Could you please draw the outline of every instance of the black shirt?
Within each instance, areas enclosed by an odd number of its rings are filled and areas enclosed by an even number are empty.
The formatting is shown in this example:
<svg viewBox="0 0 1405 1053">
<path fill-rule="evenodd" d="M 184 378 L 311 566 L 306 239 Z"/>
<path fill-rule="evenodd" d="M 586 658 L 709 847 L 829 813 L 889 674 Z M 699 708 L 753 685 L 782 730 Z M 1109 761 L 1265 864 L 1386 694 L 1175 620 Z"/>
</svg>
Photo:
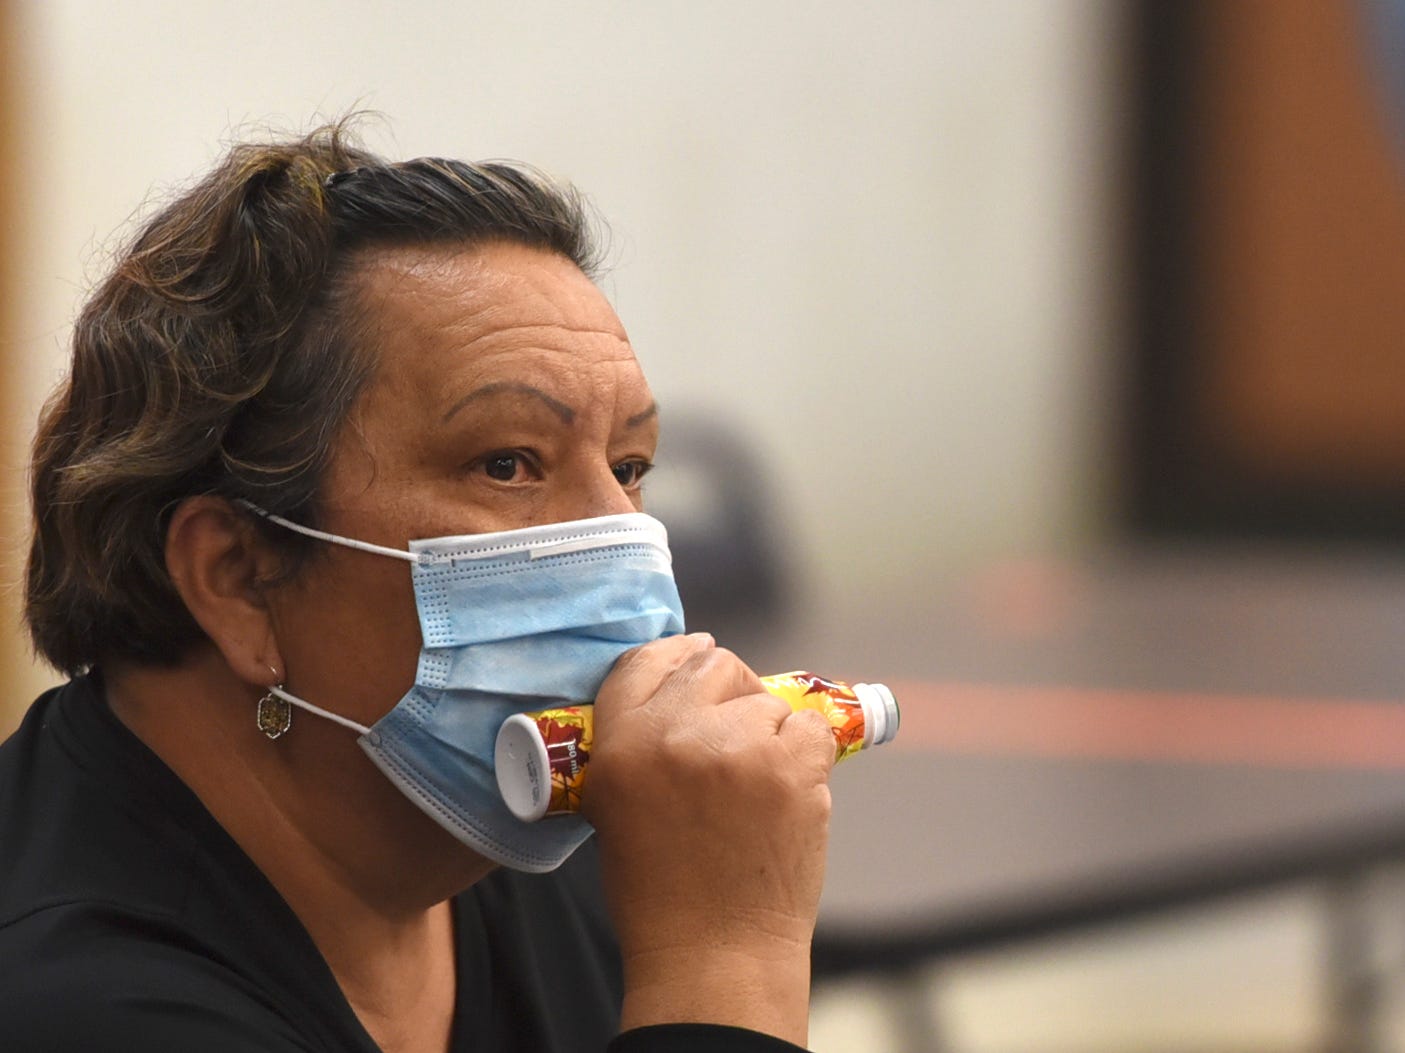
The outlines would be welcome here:
<svg viewBox="0 0 1405 1053">
<path fill-rule="evenodd" d="M 86 676 L 40 697 L 15 735 L 0 746 L 0 1046 L 13 1053 L 142 1049 L 220 1053 L 377 1053 L 312 940 L 280 895 L 183 782 L 111 713 L 94 678 Z M 500 868 L 454 900 L 458 986 L 450 1049 L 542 1053 L 691 1053 L 792 1051 L 797 1047 L 750 1031 L 699 1025 L 671 1025 L 616 1034 L 621 993 L 620 964 L 609 924 L 603 912 L 593 840 L 552 875 L 525 875 Z"/>
</svg>

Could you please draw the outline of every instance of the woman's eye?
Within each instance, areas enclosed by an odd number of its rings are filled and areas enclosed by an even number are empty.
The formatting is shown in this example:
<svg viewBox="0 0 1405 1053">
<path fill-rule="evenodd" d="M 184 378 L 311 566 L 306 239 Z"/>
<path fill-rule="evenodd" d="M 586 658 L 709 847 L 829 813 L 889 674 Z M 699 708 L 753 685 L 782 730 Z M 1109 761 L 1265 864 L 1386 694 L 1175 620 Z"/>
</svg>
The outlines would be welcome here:
<svg viewBox="0 0 1405 1053">
<path fill-rule="evenodd" d="M 612 471 L 617 481 L 626 489 L 632 489 L 639 486 L 643 478 L 653 467 L 651 463 L 643 461 L 627 461 L 613 466 Z"/>
<path fill-rule="evenodd" d="M 518 459 L 514 455 L 504 454 L 491 457 L 485 462 L 485 470 L 489 477 L 501 481 L 509 481 L 517 475 Z"/>
<path fill-rule="evenodd" d="M 506 482 L 518 481 L 530 470 L 530 464 L 522 454 L 509 451 L 503 451 L 487 455 L 480 463 L 483 473 L 495 481 Z"/>
</svg>

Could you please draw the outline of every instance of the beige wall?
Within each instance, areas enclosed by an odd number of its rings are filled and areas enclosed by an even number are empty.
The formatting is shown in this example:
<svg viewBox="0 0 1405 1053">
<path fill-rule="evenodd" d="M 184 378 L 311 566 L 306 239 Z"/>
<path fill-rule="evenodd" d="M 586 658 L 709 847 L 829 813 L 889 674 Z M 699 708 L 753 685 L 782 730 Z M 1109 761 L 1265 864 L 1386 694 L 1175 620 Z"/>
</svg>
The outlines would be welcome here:
<svg viewBox="0 0 1405 1053">
<path fill-rule="evenodd" d="M 362 104 L 387 114 L 372 143 L 391 152 L 523 157 L 574 179 L 592 195 L 614 229 L 616 268 L 606 282 L 668 414 L 696 405 L 735 424 L 763 454 L 794 562 L 805 569 L 809 601 L 834 607 L 927 588 L 958 567 L 1004 552 L 1067 548 L 1096 532 L 1101 512 L 1109 227 L 1117 206 L 1110 154 L 1119 102 L 1113 0 L 892 0 L 888 4 L 654 0 L 607 5 L 505 0 L 459 5 L 250 0 L 240 5 L 138 0 L 111 7 L 81 0 L 30 0 L 25 9 L 33 134 L 20 149 L 33 217 L 23 252 L 19 417 L 26 423 L 61 370 L 66 326 L 110 239 L 154 186 L 175 184 L 206 164 L 239 126 L 269 118 L 287 125 Z"/>
<path fill-rule="evenodd" d="M 18 356 L 10 351 L 16 326 L 12 275 L 15 259 L 13 221 L 16 209 L 13 195 L 15 146 L 14 113 L 17 103 L 12 70 L 16 45 L 11 2 L 0 0 L 0 352 L 0 373 L 0 419 L 10 420 L 17 411 L 13 408 L 24 401 L 17 391 L 19 367 Z M 15 572 L 12 540 L 20 530 L 21 493 L 12 472 L 10 438 L 7 434 L 2 449 L 5 470 L 0 475 L 0 514 L 3 518 L 0 535 L 4 540 L 4 551 L 0 563 L 5 599 L 0 612 L 0 681 L 9 684 L 21 659 L 12 595 Z M 8 698 L 0 715 L 0 734 L 9 728 Z"/>
<path fill-rule="evenodd" d="M 24 468 L 35 403 L 31 361 L 37 350 L 24 338 L 23 263 L 33 237 L 26 208 L 23 152 L 34 136 L 26 89 L 27 10 L 13 0 L 0 0 L 0 689 L 0 737 L 16 723 L 33 694 L 52 681 L 47 672 L 35 665 L 21 623 L 21 585 L 27 524 Z"/>
</svg>

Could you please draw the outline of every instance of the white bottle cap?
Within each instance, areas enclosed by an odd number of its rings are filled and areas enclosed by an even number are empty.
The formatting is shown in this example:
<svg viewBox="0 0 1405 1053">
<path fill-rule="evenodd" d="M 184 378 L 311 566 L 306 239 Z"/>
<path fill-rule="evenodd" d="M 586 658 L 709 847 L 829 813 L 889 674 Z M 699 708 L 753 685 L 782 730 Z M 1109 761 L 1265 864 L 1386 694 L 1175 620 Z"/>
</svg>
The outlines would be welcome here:
<svg viewBox="0 0 1405 1053">
<path fill-rule="evenodd" d="M 862 749 L 890 742 L 896 735 L 900 724 L 900 712 L 895 697 L 887 686 L 877 683 L 858 683 L 853 688 L 864 714 L 865 735 Z"/>
<path fill-rule="evenodd" d="M 535 721 L 523 714 L 516 714 L 506 720 L 497 734 L 494 754 L 495 772 L 499 791 L 509 810 L 518 818 L 526 822 L 535 822 L 546 814 L 550 800 L 551 788 L 549 761 L 545 743 Z"/>
</svg>

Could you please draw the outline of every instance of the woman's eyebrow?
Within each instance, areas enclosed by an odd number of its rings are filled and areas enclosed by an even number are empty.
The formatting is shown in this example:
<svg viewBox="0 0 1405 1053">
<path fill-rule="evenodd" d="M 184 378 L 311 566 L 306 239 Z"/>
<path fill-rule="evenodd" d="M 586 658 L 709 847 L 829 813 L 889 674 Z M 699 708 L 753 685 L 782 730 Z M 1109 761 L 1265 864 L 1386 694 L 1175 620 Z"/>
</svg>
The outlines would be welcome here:
<svg viewBox="0 0 1405 1053">
<path fill-rule="evenodd" d="M 648 408 L 640 413 L 625 419 L 626 426 L 632 428 L 637 427 L 652 418 L 657 416 L 659 412 L 657 402 L 652 402 Z"/>
<path fill-rule="evenodd" d="M 441 423 L 446 423 L 464 406 L 478 399 L 504 393 L 514 393 L 529 394 L 538 398 L 560 418 L 565 425 L 573 424 L 576 414 L 575 410 L 535 386 L 515 381 L 499 381 L 487 384 L 475 389 L 456 401 L 443 415 Z"/>
</svg>

